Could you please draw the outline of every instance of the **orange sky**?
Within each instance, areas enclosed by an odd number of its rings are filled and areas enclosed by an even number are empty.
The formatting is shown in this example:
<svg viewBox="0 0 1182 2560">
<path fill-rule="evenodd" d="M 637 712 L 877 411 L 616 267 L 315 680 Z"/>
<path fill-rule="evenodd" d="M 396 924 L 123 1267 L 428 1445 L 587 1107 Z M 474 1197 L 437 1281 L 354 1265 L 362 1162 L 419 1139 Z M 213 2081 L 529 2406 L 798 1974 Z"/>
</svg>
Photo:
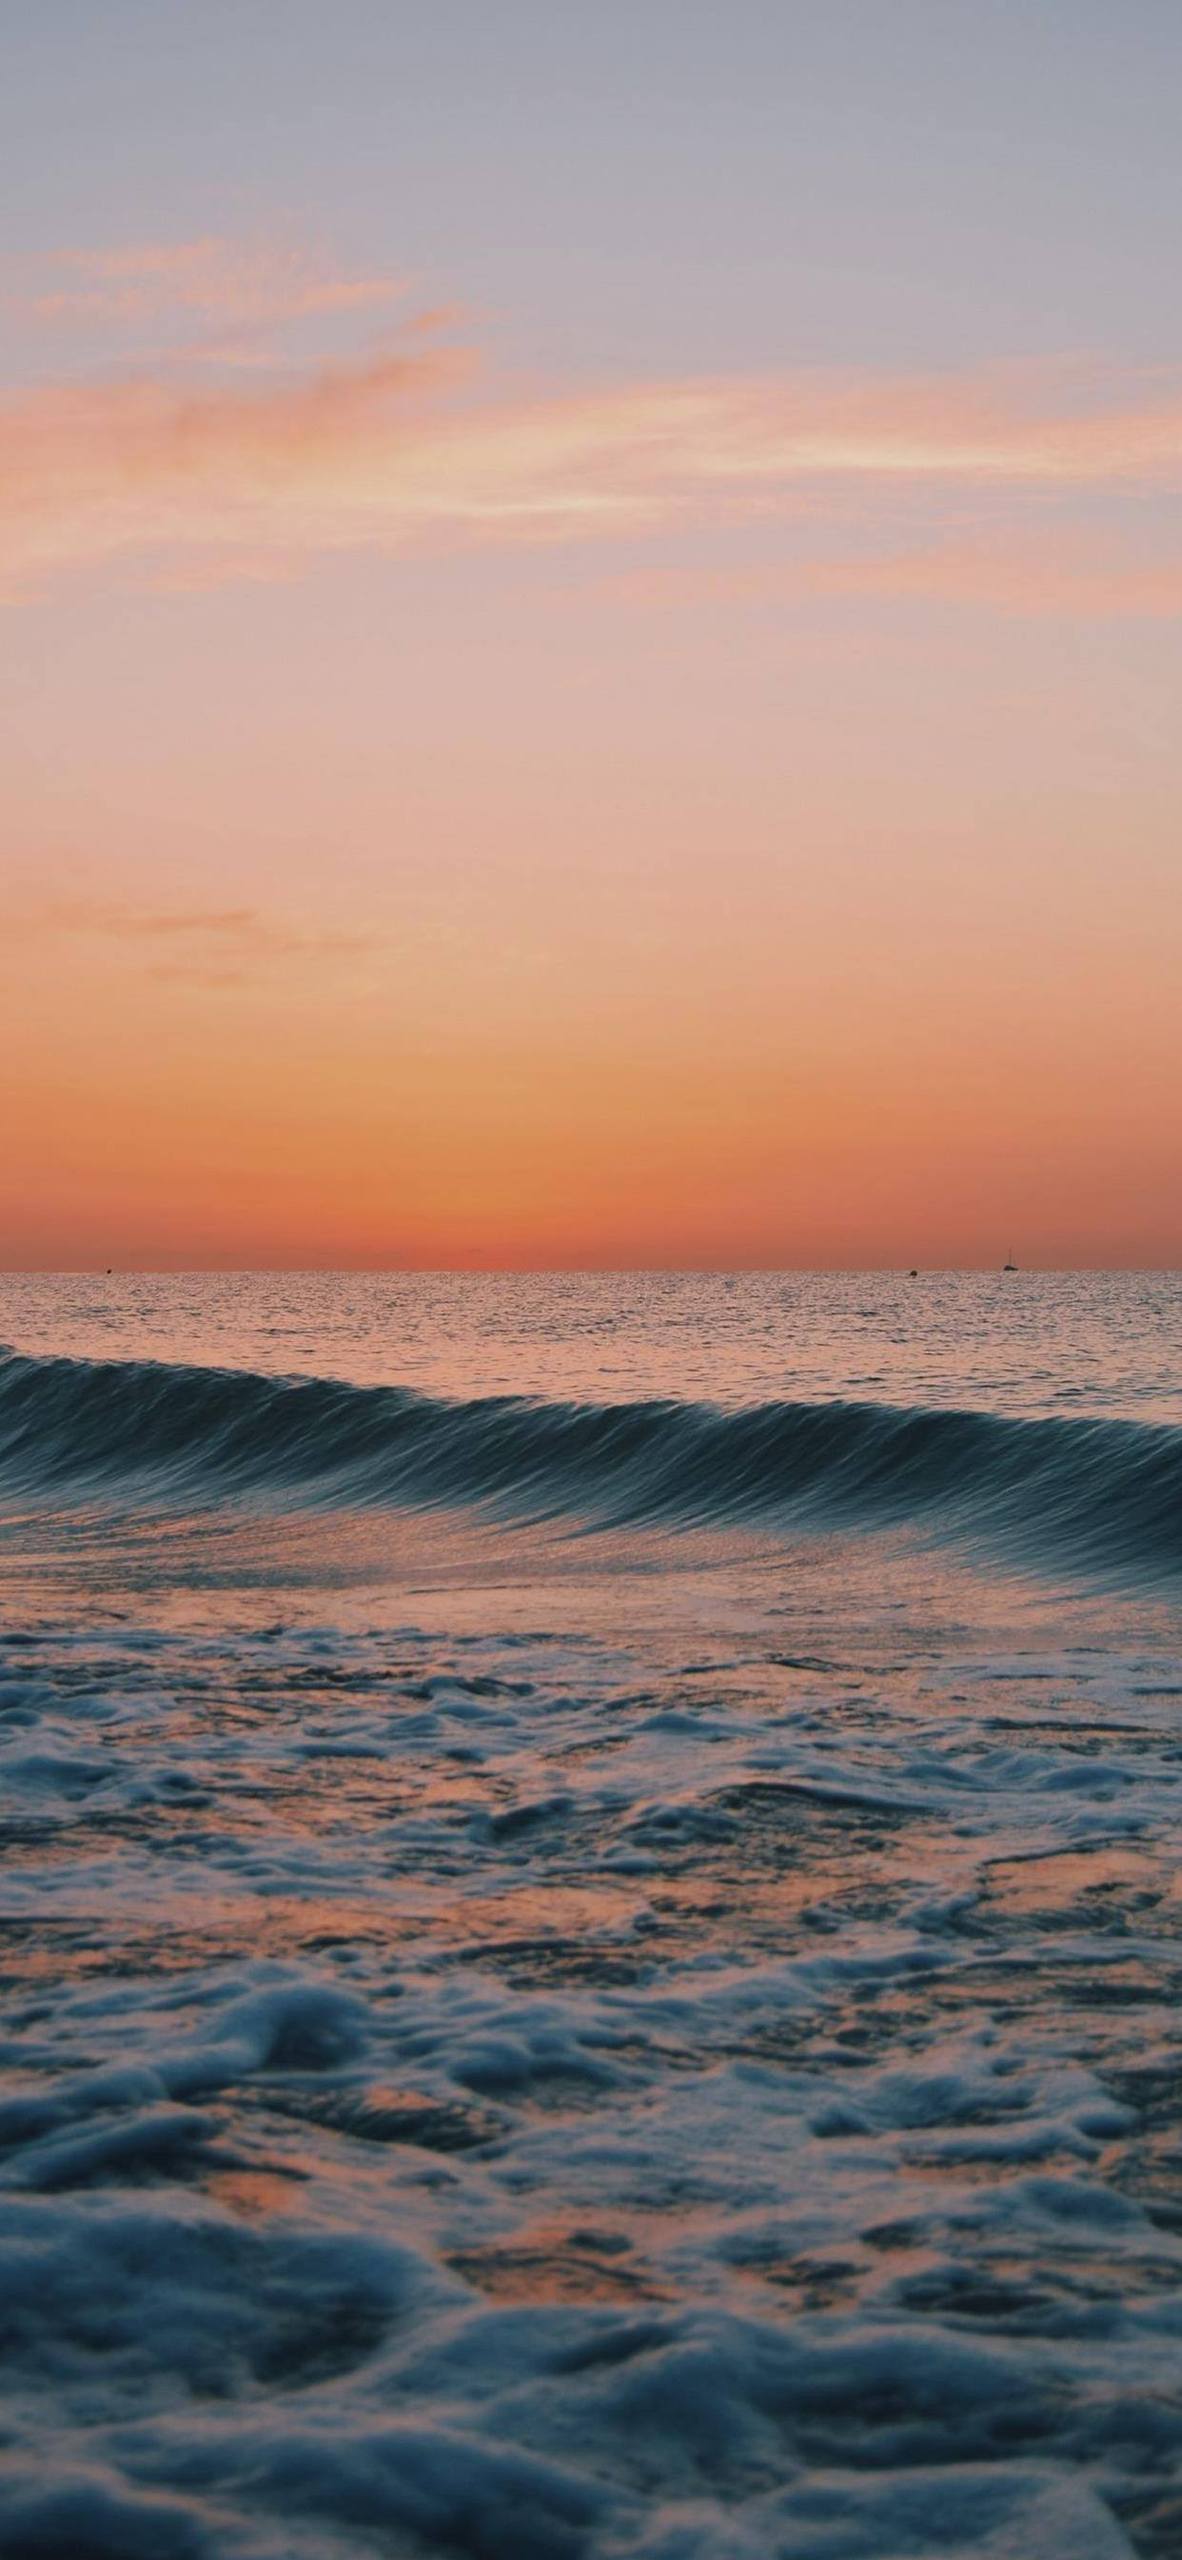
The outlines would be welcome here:
<svg viewBox="0 0 1182 2560">
<path fill-rule="evenodd" d="M 1170 1264 L 1182 1250 L 1178 684 L 1182 603 L 1182 362 L 1139 350 L 949 349 L 935 327 L 916 359 L 793 350 L 774 314 L 748 313 L 742 362 L 690 319 L 652 363 L 510 305 L 508 258 L 485 307 L 377 224 L 353 258 L 331 252 L 328 224 L 132 222 L 78 244 L 34 240 L 9 262 L 0 428 L 0 637 L 5 652 L 4 931 L 0 946 L 0 1261 L 10 1265 L 992 1263 Z"/>
</svg>

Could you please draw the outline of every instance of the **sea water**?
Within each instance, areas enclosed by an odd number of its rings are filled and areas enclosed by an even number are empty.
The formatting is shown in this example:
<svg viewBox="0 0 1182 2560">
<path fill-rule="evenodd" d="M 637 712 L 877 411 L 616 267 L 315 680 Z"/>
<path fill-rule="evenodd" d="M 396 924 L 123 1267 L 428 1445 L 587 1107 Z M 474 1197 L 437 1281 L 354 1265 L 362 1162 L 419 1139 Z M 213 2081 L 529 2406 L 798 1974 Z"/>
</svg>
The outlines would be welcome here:
<svg viewBox="0 0 1182 2560">
<path fill-rule="evenodd" d="M 5 1989 L 0 2071 L 1 2550 L 12 2560 L 315 2560 L 438 2552 L 491 2560 L 907 2560 L 912 2554 L 1164 2559 L 1182 2548 L 1182 1289 L 1177 1275 L 28 1276 L 0 1281 L 0 1911 Z"/>
</svg>

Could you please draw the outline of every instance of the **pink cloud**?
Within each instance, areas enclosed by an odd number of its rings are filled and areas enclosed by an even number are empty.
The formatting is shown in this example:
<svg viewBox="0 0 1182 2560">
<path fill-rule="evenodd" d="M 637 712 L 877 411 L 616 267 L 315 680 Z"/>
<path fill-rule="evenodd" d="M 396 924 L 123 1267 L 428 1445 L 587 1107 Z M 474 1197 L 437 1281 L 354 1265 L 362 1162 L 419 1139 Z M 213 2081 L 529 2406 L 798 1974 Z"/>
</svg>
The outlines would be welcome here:
<svg viewBox="0 0 1182 2560">
<path fill-rule="evenodd" d="M 906 597 L 982 605 L 1003 613 L 1174 618 L 1182 614 L 1182 554 L 1149 563 L 1131 552 L 1123 555 L 1110 541 L 1059 538 L 963 543 L 894 554 L 869 562 L 833 562 L 818 568 L 816 583 L 825 592 Z"/>
<path fill-rule="evenodd" d="M 990 540 L 945 539 L 877 552 L 825 554 L 750 568 L 663 565 L 631 570 L 600 582 L 621 604 L 678 610 L 713 604 L 787 605 L 825 597 L 912 599 L 985 607 L 1003 614 L 1175 618 L 1182 614 L 1182 552 L 1147 561 L 1141 552 L 1099 535 L 1031 534 L 1021 537 L 1004 532 Z"/>
<path fill-rule="evenodd" d="M 242 245 L 214 235 L 179 243 L 150 243 L 114 249 L 64 251 L 48 262 L 51 279 L 29 295 L 30 308 L 42 320 L 122 327 L 200 319 L 227 329 L 267 327 L 294 320 L 386 306 L 406 290 L 404 278 L 385 272 L 350 275 L 302 246 L 270 242 Z"/>
<path fill-rule="evenodd" d="M 155 978 L 204 985 L 238 985 L 273 965 L 310 960 L 355 959 L 372 951 L 374 937 L 288 921 L 254 906 L 158 909 L 118 901 L 74 898 L 36 904 L 9 916 L 10 931 L 17 940 L 39 942 L 48 937 L 106 941 L 125 948 Z"/>
<path fill-rule="evenodd" d="M 819 521 L 842 489 L 876 503 L 889 488 L 925 493 L 998 491 L 1030 497 L 1175 490 L 1182 475 L 1182 376 L 1163 373 L 1117 378 L 1053 371 L 911 378 L 819 373 L 625 383 L 595 391 L 528 393 L 489 389 L 457 351 L 422 337 L 391 353 L 192 392 L 161 371 L 27 391 L 0 410 L 0 567 L 11 592 L 51 571 L 137 556 L 169 576 L 259 574 L 350 547 L 390 553 L 469 542 L 522 545 L 772 520 L 807 499 Z M 888 584 L 925 571 L 883 568 Z"/>
</svg>

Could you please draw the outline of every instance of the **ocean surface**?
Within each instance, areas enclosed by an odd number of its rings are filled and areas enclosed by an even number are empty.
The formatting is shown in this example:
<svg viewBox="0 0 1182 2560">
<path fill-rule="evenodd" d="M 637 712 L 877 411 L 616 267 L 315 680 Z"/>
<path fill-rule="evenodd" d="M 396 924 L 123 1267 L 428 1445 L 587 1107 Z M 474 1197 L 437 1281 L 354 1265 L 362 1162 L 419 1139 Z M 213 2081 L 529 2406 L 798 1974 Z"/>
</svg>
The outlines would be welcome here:
<svg viewBox="0 0 1182 2560">
<path fill-rule="evenodd" d="M 5 2560 L 858 2560 L 1177 2560 L 1182 2511 L 1182 1275 L 141 1276 L 0 1278 L 0 2366 L 0 2552 Z"/>
</svg>

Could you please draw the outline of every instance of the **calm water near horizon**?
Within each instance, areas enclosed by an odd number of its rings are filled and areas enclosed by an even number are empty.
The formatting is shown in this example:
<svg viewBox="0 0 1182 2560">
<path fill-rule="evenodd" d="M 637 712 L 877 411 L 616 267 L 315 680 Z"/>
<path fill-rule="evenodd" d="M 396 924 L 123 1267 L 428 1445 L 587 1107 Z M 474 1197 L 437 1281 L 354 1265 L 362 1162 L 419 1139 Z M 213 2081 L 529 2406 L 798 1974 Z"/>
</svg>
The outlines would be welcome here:
<svg viewBox="0 0 1182 2560">
<path fill-rule="evenodd" d="M 1182 2528 L 1182 1277 L 1019 1274 L 9 1276 L 0 1282 L 0 1921 L 6 2000 L 0 2067 L 0 2353 L 19 2496 L 6 2549 L 64 2560 L 417 2560 L 912 2560 L 1168 2560 Z"/>
<path fill-rule="evenodd" d="M 517 1394 L 612 1401 L 661 1395 L 737 1404 L 774 1398 L 846 1397 L 1024 1413 L 1083 1410 L 1182 1422 L 1182 1273 L 993 1272 L 903 1273 L 304 1273 L 68 1275 L 0 1274 L 0 1346 L 90 1358 L 152 1358 L 415 1387 L 445 1395 Z"/>
</svg>

